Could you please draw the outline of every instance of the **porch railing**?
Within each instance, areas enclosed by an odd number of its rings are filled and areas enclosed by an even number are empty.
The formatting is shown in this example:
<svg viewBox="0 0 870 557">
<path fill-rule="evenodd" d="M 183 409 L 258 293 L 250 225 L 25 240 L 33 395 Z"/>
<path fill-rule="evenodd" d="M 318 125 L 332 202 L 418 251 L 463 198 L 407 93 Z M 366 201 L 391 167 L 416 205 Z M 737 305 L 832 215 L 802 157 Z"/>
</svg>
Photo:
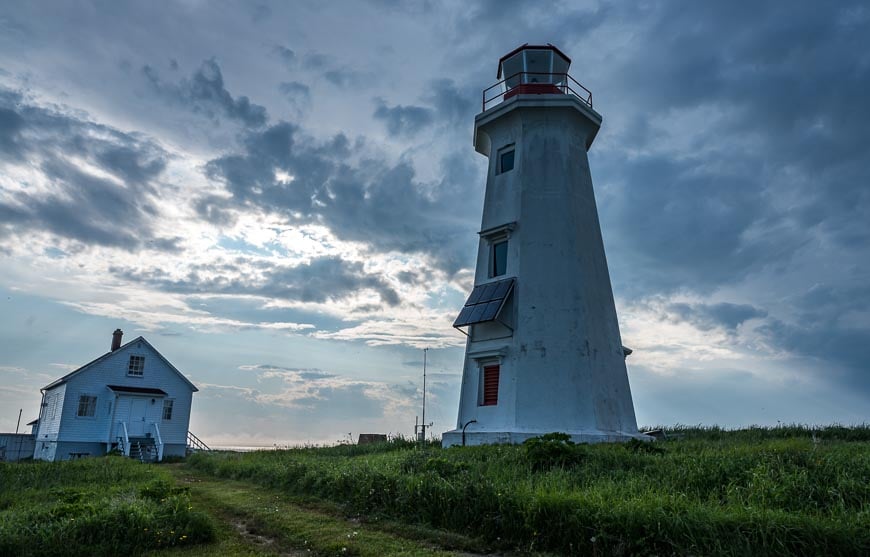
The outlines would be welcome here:
<svg viewBox="0 0 870 557">
<path fill-rule="evenodd" d="M 118 439 L 123 443 L 122 451 L 125 456 L 130 457 L 130 446 L 128 430 L 125 422 L 118 422 L 122 427 L 123 437 Z"/>
<path fill-rule="evenodd" d="M 188 449 L 195 450 L 210 451 L 211 449 L 201 440 L 194 434 L 188 430 L 187 439 L 187 443 Z"/>
<path fill-rule="evenodd" d="M 157 423 L 152 423 L 155 433 L 155 438 L 157 449 L 157 458 L 158 462 L 162 462 L 164 451 L 164 444 L 162 440 L 161 434 Z"/>
</svg>

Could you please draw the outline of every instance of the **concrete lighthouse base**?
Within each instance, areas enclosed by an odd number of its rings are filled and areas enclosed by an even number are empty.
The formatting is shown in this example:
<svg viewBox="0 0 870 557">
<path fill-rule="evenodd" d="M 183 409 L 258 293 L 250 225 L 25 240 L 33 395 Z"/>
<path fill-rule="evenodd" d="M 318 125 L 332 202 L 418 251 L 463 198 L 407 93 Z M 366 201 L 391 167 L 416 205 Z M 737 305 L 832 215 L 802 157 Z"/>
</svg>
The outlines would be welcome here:
<svg viewBox="0 0 870 557">
<path fill-rule="evenodd" d="M 520 444 L 528 439 L 542 436 L 553 431 L 534 431 L 526 430 L 504 431 L 472 431 L 473 423 L 465 432 L 464 445 L 469 446 L 503 444 Z M 558 431 L 569 435 L 573 443 L 625 442 L 635 438 L 644 441 L 652 441 L 651 437 L 637 432 L 633 433 L 613 431 L 585 430 L 581 431 Z M 461 430 L 454 430 L 443 433 L 442 438 L 442 447 L 463 446 L 463 435 Z"/>
</svg>

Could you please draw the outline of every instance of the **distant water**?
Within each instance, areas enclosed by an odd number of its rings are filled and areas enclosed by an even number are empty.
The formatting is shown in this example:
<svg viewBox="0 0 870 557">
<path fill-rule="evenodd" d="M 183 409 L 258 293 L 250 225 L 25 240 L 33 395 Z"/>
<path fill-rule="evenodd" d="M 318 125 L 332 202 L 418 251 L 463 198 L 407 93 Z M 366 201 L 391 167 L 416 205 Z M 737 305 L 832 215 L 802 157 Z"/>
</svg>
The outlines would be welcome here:
<svg viewBox="0 0 870 557">
<path fill-rule="evenodd" d="M 272 445 L 264 446 L 253 446 L 221 445 L 209 445 L 212 450 L 244 452 L 248 452 L 264 450 L 274 450 L 288 448 L 285 446 Z"/>
</svg>

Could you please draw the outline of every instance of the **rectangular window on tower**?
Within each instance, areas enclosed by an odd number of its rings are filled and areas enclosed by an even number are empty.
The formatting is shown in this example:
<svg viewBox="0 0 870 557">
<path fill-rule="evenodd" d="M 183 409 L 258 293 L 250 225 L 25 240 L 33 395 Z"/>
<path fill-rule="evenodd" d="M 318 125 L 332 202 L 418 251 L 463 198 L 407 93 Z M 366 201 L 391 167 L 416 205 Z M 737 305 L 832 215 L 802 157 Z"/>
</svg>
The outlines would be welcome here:
<svg viewBox="0 0 870 557">
<path fill-rule="evenodd" d="M 490 245 L 490 278 L 504 275 L 506 271 L 508 240 L 501 240 L 495 242 Z"/>
<path fill-rule="evenodd" d="M 510 145 L 499 150 L 497 160 L 497 174 L 499 174 L 510 171 L 514 168 L 515 154 L 515 149 L 514 145 Z"/>
<path fill-rule="evenodd" d="M 500 364 L 491 364 L 489 365 L 484 365 L 482 371 L 483 376 L 482 381 L 482 393 L 480 406 L 488 406 L 497 405 L 498 401 L 498 395 L 500 368 Z"/>
</svg>

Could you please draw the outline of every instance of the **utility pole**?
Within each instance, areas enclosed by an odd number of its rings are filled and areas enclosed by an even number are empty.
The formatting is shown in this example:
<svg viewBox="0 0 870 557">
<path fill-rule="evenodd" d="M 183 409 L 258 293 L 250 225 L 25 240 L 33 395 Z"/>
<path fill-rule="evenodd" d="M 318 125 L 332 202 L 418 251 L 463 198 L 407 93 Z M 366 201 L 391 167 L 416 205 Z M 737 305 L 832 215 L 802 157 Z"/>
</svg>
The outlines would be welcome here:
<svg viewBox="0 0 870 557">
<path fill-rule="evenodd" d="M 18 445 L 16 456 L 16 461 L 21 460 L 21 446 L 23 440 L 19 437 L 17 437 Z M 20 409 L 19 412 L 18 421 L 16 427 L 16 437 L 19 431 L 20 423 L 23 410 L 24 409 Z"/>
<path fill-rule="evenodd" d="M 423 349 L 424 355 L 423 380 L 422 422 L 422 441 L 425 442 L 426 436 L 426 419 L 425 415 L 426 409 L 426 376 L 427 358 L 427 354 L 429 347 Z"/>
</svg>

